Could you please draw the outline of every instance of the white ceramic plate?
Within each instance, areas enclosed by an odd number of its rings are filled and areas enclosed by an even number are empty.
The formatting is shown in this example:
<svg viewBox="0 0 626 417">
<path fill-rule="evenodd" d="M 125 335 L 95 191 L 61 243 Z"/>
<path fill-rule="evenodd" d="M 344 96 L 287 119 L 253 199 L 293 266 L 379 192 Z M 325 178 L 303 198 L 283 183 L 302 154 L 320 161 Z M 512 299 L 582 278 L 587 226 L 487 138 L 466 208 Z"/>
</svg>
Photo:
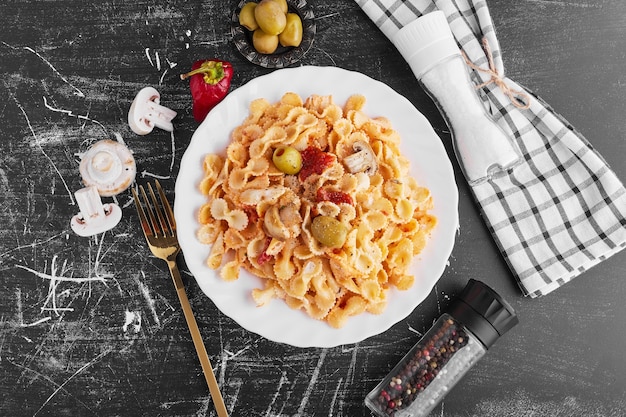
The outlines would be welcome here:
<svg viewBox="0 0 626 417">
<path fill-rule="evenodd" d="M 181 168 L 176 181 L 174 210 L 178 228 L 178 235 L 187 265 L 203 291 L 222 312 L 233 319 L 246 329 L 273 341 L 300 347 L 329 347 L 355 343 L 382 332 L 407 316 L 426 298 L 444 271 L 453 246 L 458 224 L 458 193 L 450 160 L 440 140 L 424 116 L 405 98 L 386 85 L 362 74 L 333 67 L 303 67 L 282 69 L 254 79 L 231 93 L 211 111 L 195 133 L 182 159 Z M 261 288 L 261 280 L 243 270 L 236 282 L 223 282 L 217 272 L 207 267 L 205 262 L 210 250 L 209 246 L 201 244 L 196 238 L 198 210 L 206 200 L 197 189 L 203 176 L 202 161 L 207 153 L 223 153 L 230 141 L 230 132 L 247 117 L 249 103 L 254 99 L 264 97 L 274 104 L 287 92 L 295 92 L 304 98 L 313 94 L 332 95 L 336 103 L 342 105 L 352 94 L 363 94 L 367 99 L 364 111 L 371 117 L 386 116 L 402 137 L 401 150 L 411 162 L 411 173 L 419 183 L 428 187 L 432 191 L 438 223 L 424 251 L 413 260 L 410 271 L 416 276 L 415 285 L 408 291 L 390 291 L 387 309 L 380 315 L 364 314 L 350 318 L 342 329 L 334 329 L 324 322 L 314 320 L 301 311 L 290 309 L 282 300 L 276 299 L 264 307 L 257 307 L 251 296 L 253 288 Z"/>
</svg>

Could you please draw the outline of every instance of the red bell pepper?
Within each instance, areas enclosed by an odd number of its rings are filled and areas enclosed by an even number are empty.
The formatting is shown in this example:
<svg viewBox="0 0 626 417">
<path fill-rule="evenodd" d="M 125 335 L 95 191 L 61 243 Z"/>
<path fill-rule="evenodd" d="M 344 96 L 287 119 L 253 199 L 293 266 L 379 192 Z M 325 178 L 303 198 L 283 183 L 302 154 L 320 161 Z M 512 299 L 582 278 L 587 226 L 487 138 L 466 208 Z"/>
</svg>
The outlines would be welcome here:
<svg viewBox="0 0 626 417">
<path fill-rule="evenodd" d="M 193 64 L 190 72 L 180 75 L 182 80 L 191 78 L 189 83 L 192 97 L 192 107 L 194 119 L 198 122 L 202 122 L 212 108 L 222 101 L 228 93 L 233 75 L 233 67 L 229 62 L 215 59 L 197 61 Z"/>
</svg>

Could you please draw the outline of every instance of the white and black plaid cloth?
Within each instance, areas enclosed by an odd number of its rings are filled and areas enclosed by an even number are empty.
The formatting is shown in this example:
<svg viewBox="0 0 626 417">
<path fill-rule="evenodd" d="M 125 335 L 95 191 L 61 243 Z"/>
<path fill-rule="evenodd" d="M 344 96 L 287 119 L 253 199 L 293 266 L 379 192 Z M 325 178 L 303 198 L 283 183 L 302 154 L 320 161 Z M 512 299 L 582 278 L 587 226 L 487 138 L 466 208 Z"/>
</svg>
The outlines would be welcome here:
<svg viewBox="0 0 626 417">
<path fill-rule="evenodd" d="M 584 137 L 546 103 L 531 92 L 505 77 L 501 53 L 486 1 L 474 0 L 355 0 L 358 4 L 391 41 L 399 29 L 423 15 L 436 10 L 444 12 L 459 47 L 475 65 L 488 68 L 488 60 L 481 44 L 483 37 L 488 39 L 496 69 L 510 88 L 527 92 L 530 97 L 530 109 L 518 109 L 494 82 L 478 90 L 483 103 L 498 124 L 513 137 L 523 154 L 525 162 L 511 170 L 473 187 L 474 196 L 482 210 L 483 217 L 502 254 L 525 295 L 535 297 L 547 294 L 622 249 L 626 246 L 626 191 L 621 182 Z M 471 77 L 477 85 L 488 80 L 492 77 L 480 71 L 471 70 Z"/>
</svg>

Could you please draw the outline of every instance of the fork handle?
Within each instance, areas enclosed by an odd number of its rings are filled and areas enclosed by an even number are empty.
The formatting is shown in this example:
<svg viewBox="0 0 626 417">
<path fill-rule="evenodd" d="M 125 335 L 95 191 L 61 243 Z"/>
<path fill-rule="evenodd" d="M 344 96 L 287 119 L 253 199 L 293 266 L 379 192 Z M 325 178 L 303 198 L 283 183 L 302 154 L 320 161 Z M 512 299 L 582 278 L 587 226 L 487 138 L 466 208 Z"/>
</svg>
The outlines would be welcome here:
<svg viewBox="0 0 626 417">
<path fill-rule="evenodd" d="M 171 274 L 186 321 L 205 376 L 209 389 L 218 417 L 228 417 L 228 413 L 215 376 L 193 312 L 191 308 L 179 270 L 175 261 L 167 261 Z"/>
</svg>

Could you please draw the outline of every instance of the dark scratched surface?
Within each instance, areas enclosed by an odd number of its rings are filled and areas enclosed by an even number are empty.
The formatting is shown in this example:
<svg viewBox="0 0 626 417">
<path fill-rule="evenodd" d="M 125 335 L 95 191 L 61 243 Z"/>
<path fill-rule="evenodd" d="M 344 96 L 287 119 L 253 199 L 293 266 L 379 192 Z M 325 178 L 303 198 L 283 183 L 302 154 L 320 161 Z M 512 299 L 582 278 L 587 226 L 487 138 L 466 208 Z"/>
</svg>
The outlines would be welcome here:
<svg viewBox="0 0 626 417">
<path fill-rule="evenodd" d="M 124 211 L 121 223 L 111 231 L 91 238 L 78 237 L 69 227 L 69 219 L 79 212 L 73 194 L 82 187 L 78 169 L 79 154 L 99 139 L 123 139 L 137 158 L 139 183 L 159 177 L 171 199 L 181 158 L 197 125 L 193 120 L 188 86 L 177 77 L 197 59 L 215 57 L 231 61 L 235 68 L 233 89 L 270 70 L 249 64 L 232 45 L 229 24 L 232 1 L 8 0 L 0 5 L 0 416 L 215 416 L 214 410 L 165 263 L 151 256 L 145 244 L 128 191 L 115 198 Z M 234 416 L 369 416 L 362 399 L 417 340 L 471 277 L 485 281 L 512 303 L 520 317 L 520 325 L 503 337 L 433 412 L 433 416 L 626 416 L 626 279 L 626 254 L 617 254 L 543 299 L 524 299 L 500 257 L 454 161 L 459 187 L 460 229 L 447 268 L 435 288 L 413 313 L 384 333 L 356 344 L 327 348 L 297 348 L 272 342 L 245 330 L 218 311 L 202 292 L 179 257 L 190 300 L 230 413 Z M 509 76 L 541 96 L 585 135 L 622 179 L 626 178 L 626 4 L 621 0 L 488 0 Z M 307 65 L 335 66 L 364 73 L 393 87 L 426 115 L 452 155 L 445 123 L 393 46 L 351 0 L 311 0 L 318 31 L 312 48 L 300 63 Z M 178 112 L 173 135 L 161 130 L 140 138 L 130 130 L 125 117 L 136 92 L 146 85 L 158 88 L 164 104 Z"/>
</svg>

